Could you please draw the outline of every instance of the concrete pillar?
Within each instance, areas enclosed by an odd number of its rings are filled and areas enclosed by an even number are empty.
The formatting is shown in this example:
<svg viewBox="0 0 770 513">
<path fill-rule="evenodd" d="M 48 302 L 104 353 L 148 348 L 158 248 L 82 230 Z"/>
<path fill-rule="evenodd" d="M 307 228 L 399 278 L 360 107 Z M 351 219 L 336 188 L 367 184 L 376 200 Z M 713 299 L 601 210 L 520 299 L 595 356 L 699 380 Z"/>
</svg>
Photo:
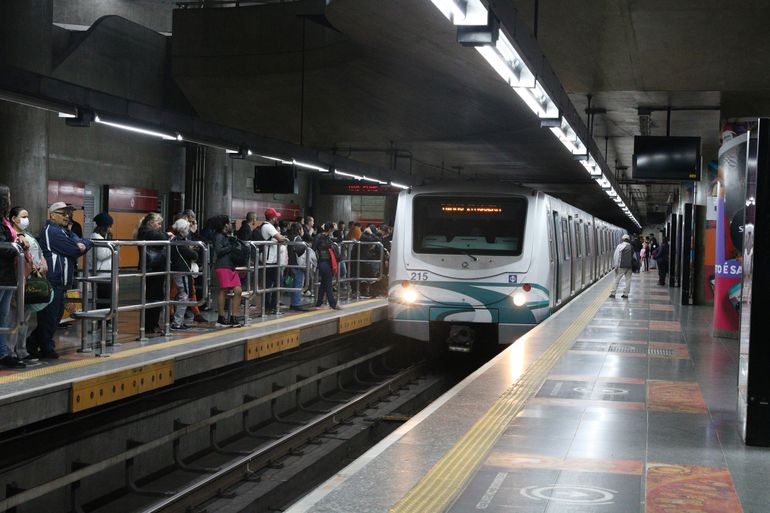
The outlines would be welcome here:
<svg viewBox="0 0 770 513">
<path fill-rule="evenodd" d="M 232 215 L 232 199 L 233 169 L 231 159 L 228 158 L 224 150 L 211 148 L 207 148 L 205 158 L 205 176 L 204 203 L 205 219 L 218 215 Z"/>
<path fill-rule="evenodd" d="M 315 215 L 315 224 L 320 229 L 321 225 L 326 222 L 335 222 L 342 219 L 347 220 L 352 219 L 352 205 L 351 196 L 327 195 L 316 195 L 316 204 L 314 209 Z"/>
<path fill-rule="evenodd" d="M 46 220 L 48 168 L 48 112 L 0 100 L 0 126 L 5 127 L 0 133 L 0 182 L 10 186 L 13 205 L 21 205 L 29 210 L 31 219 L 31 230 L 38 231 Z M 48 75 L 51 71 L 52 0 L 3 0 L 0 4 L 0 65 L 20 68 Z"/>
</svg>

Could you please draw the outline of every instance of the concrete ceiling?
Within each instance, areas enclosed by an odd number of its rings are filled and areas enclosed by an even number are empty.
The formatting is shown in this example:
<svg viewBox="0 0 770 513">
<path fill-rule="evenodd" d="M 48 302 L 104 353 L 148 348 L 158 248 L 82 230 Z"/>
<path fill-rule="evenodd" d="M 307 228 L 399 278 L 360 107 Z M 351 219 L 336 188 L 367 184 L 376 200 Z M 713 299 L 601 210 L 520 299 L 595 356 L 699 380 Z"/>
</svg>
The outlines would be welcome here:
<svg viewBox="0 0 770 513">
<path fill-rule="evenodd" d="M 540 187 L 618 224 L 626 220 L 562 147 L 474 50 L 458 45 L 454 28 L 428 0 L 334 0 L 325 10 L 325 17 L 305 22 L 304 82 L 302 78 L 302 18 L 277 14 L 277 10 L 295 9 L 287 4 L 239 9 L 176 10 L 173 31 L 173 64 L 175 80 L 203 118 L 317 148 L 334 149 L 353 158 L 412 173 L 416 180 L 499 177 Z M 761 114 L 770 97 L 770 59 L 770 39 L 765 36 L 770 7 L 765 1 L 744 2 L 736 6 L 714 1 L 551 0 L 539 2 L 538 43 L 584 121 L 589 93 L 592 107 L 607 111 L 594 117 L 594 140 L 621 181 L 629 181 L 633 136 L 640 134 L 638 107 L 672 107 L 671 134 L 702 136 L 705 161 L 716 157 L 722 100 L 729 97 L 734 111 Z M 674 185 L 627 185 L 642 212 L 659 209 Z M 650 134 L 665 135 L 667 122 L 665 111 L 652 111 Z M 532 27 L 534 1 L 514 2 Z M 300 100 L 304 84 L 304 107 Z"/>
</svg>

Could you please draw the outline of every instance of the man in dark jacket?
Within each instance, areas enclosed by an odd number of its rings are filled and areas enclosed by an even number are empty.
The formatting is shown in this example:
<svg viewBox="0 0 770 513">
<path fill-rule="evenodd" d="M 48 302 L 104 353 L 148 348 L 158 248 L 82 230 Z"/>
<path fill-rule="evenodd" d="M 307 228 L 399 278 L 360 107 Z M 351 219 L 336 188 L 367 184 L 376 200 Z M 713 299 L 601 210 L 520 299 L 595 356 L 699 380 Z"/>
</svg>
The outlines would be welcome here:
<svg viewBox="0 0 770 513">
<path fill-rule="evenodd" d="M 82 239 L 67 229 L 69 222 L 69 216 L 66 202 L 55 202 L 49 209 L 49 219 L 45 225 L 38 239 L 48 266 L 47 278 L 51 284 L 54 294 L 53 301 L 45 308 L 37 313 L 37 327 L 27 340 L 27 351 L 31 354 L 42 358 L 55 359 L 59 357 L 55 349 L 54 333 L 64 311 L 64 291 L 75 285 L 74 277 L 76 260 L 82 255 L 93 247 L 93 243 L 87 239 Z"/>
</svg>

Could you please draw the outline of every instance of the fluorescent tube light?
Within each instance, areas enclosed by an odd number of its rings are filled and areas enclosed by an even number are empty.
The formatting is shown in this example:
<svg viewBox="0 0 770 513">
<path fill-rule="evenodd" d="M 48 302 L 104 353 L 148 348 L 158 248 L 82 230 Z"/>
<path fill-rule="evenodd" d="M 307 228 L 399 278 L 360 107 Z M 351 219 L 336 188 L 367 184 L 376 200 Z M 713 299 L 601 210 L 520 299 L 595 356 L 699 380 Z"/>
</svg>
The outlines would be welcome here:
<svg viewBox="0 0 770 513">
<path fill-rule="evenodd" d="M 104 125 L 136 133 L 157 137 L 166 140 L 171 140 L 176 141 L 177 139 L 176 135 L 172 135 L 165 133 L 145 129 L 133 126 L 103 120 L 97 115 L 94 122 Z"/>
<path fill-rule="evenodd" d="M 59 112 L 58 113 L 58 117 L 61 118 L 76 118 L 76 114 L 71 113 Z"/>
<path fill-rule="evenodd" d="M 335 169 L 334 174 L 359 180 L 363 179 L 365 177 L 357 175 L 345 172 Z"/>
<path fill-rule="evenodd" d="M 444 16 L 455 24 L 457 24 L 465 19 L 467 4 L 464 0 L 430 0 L 444 15 Z"/>
<path fill-rule="evenodd" d="M 324 173 L 330 172 L 328 168 L 322 167 L 312 164 L 300 161 L 294 160 L 293 159 L 292 163 L 297 166 L 308 169 L 313 170 Z"/>
<path fill-rule="evenodd" d="M 538 117 L 543 118 L 550 118 L 558 116 L 558 109 L 555 104 L 539 82 L 535 81 L 534 87 L 514 87 L 514 90 L 519 96 Z"/>
<path fill-rule="evenodd" d="M 293 161 L 291 161 L 285 160 L 281 158 L 263 155 L 257 155 L 258 157 L 270 160 L 276 161 L 282 164 L 289 165 L 293 165 Z"/>
<path fill-rule="evenodd" d="M 367 181 L 379 184 L 386 184 L 387 182 L 382 181 L 378 179 L 365 176 L 364 176 L 361 178 L 365 181 Z"/>
<path fill-rule="evenodd" d="M 410 186 L 405 185 L 394 182 L 390 182 L 390 185 L 394 187 L 400 188 L 406 190 L 406 189 L 410 189 Z"/>
<path fill-rule="evenodd" d="M 518 75 L 513 64 L 506 60 L 501 54 L 495 46 L 477 46 L 476 49 L 490 65 L 509 85 L 518 82 Z"/>
</svg>

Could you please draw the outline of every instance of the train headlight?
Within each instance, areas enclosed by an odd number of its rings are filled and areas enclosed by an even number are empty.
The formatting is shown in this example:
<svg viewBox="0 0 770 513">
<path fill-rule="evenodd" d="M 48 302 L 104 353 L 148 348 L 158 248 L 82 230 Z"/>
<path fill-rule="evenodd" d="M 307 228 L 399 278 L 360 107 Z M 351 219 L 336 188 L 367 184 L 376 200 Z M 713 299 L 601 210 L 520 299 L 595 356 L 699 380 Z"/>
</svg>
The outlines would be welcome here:
<svg viewBox="0 0 770 513">
<path fill-rule="evenodd" d="M 513 297 L 513 301 L 515 306 L 520 307 L 526 304 L 527 300 L 526 296 L 524 293 L 518 292 L 516 293 L 515 293 Z"/>
<path fill-rule="evenodd" d="M 402 293 L 402 299 L 407 303 L 412 303 L 416 301 L 418 296 L 417 291 L 413 288 L 409 287 L 411 288 L 406 288 Z"/>
</svg>

